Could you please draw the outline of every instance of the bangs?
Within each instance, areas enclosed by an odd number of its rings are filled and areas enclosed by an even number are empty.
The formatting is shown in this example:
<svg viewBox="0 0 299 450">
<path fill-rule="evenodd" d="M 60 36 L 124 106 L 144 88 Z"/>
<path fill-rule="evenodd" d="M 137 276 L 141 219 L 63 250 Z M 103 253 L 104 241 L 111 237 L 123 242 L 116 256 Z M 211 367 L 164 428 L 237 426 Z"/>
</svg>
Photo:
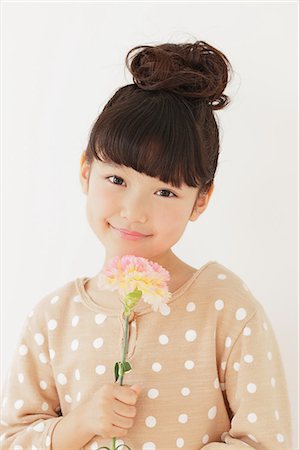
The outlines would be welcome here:
<svg viewBox="0 0 299 450">
<path fill-rule="evenodd" d="M 200 187 L 208 182 L 207 178 L 210 172 L 206 173 L 204 169 L 207 165 L 206 157 L 201 150 L 202 149 L 201 140 L 204 138 L 199 135 L 190 104 L 173 94 L 165 92 L 145 92 L 133 86 L 134 95 L 126 96 L 125 101 L 119 100 L 114 104 L 108 103 L 94 125 L 89 140 L 89 151 L 97 159 L 104 162 L 111 162 L 126 166 L 146 175 L 157 178 L 178 188 L 185 184 L 191 187 Z"/>
</svg>

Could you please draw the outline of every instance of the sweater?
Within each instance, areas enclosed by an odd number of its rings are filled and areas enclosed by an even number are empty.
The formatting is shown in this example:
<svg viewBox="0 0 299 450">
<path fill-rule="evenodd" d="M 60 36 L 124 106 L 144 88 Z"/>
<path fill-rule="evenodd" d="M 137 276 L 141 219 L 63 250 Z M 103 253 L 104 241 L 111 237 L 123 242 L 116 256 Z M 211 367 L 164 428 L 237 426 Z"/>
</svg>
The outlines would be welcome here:
<svg viewBox="0 0 299 450">
<path fill-rule="evenodd" d="M 292 450 L 290 406 L 281 355 L 272 326 L 262 306 L 239 276 L 217 261 L 209 261 L 173 293 L 168 303 L 169 313 L 154 312 L 151 306 L 141 300 L 135 307 L 134 313 L 130 318 L 127 360 L 133 368 L 124 374 L 124 385 L 142 384 L 143 388 L 136 404 L 137 411 L 133 425 L 125 437 L 116 441 L 117 445 L 124 443 L 134 450 L 170 450 L 181 448 L 188 450 Z M 84 287 L 89 277 L 80 277 L 62 286 L 39 300 L 25 320 L 11 365 L 3 386 L 1 433 L 1 449 L 26 450 L 50 450 L 53 430 L 59 421 L 104 384 L 114 382 L 114 364 L 121 360 L 125 326 L 121 302 L 98 304 L 90 297 Z M 101 446 L 111 446 L 111 440 L 95 435 L 81 450 L 95 450 Z"/>
</svg>

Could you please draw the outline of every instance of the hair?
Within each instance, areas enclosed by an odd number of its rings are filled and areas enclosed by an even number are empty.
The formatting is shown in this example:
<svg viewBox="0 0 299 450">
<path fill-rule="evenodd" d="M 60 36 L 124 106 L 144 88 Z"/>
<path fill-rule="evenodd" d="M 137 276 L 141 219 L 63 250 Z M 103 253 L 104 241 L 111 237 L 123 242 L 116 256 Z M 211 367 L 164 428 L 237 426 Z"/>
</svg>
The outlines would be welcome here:
<svg viewBox="0 0 299 450">
<path fill-rule="evenodd" d="M 92 127 L 87 148 L 85 154 L 87 162 L 91 163 L 94 159 L 126 166 L 152 177 L 157 177 L 164 182 L 180 188 L 183 183 L 191 187 L 199 187 L 199 194 L 206 193 L 213 183 L 219 157 L 219 132 L 213 111 L 223 109 L 231 101 L 223 92 L 228 82 L 231 65 L 226 57 L 222 52 L 203 41 L 192 43 L 179 44 L 167 43 L 155 46 L 145 45 L 132 48 L 126 55 L 126 66 L 133 76 L 133 83 L 119 88 L 105 106 Z"/>
</svg>

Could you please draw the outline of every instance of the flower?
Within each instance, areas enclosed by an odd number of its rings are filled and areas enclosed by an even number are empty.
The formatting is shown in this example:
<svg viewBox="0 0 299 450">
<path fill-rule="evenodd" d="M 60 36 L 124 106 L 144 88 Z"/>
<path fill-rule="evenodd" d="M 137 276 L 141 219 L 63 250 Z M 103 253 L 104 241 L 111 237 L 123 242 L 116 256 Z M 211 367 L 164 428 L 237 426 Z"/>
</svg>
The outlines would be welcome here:
<svg viewBox="0 0 299 450">
<path fill-rule="evenodd" d="M 159 264 L 142 257 L 138 257 L 134 255 L 125 255 L 121 257 L 119 256 L 114 257 L 103 271 L 99 273 L 97 286 L 101 289 L 106 289 L 112 291 L 117 290 L 121 296 L 125 301 L 125 313 L 128 314 L 134 307 L 141 297 L 145 302 L 150 304 L 155 312 L 158 310 L 163 314 L 167 314 L 169 311 L 168 300 L 172 297 L 168 289 L 167 281 L 170 279 L 169 272 Z"/>
</svg>

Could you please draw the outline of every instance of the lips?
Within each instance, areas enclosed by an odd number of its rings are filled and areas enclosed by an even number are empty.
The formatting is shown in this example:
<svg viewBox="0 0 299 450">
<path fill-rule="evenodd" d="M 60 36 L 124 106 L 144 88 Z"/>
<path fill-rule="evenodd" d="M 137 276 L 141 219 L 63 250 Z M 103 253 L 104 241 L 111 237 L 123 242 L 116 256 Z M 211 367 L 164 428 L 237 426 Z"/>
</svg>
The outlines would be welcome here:
<svg viewBox="0 0 299 450">
<path fill-rule="evenodd" d="M 145 234 L 144 234 L 134 231 L 126 230 L 128 229 L 113 227 L 111 224 L 112 228 L 113 228 L 117 230 L 122 232 L 123 233 L 127 234 L 131 236 L 149 236 Z"/>
</svg>

